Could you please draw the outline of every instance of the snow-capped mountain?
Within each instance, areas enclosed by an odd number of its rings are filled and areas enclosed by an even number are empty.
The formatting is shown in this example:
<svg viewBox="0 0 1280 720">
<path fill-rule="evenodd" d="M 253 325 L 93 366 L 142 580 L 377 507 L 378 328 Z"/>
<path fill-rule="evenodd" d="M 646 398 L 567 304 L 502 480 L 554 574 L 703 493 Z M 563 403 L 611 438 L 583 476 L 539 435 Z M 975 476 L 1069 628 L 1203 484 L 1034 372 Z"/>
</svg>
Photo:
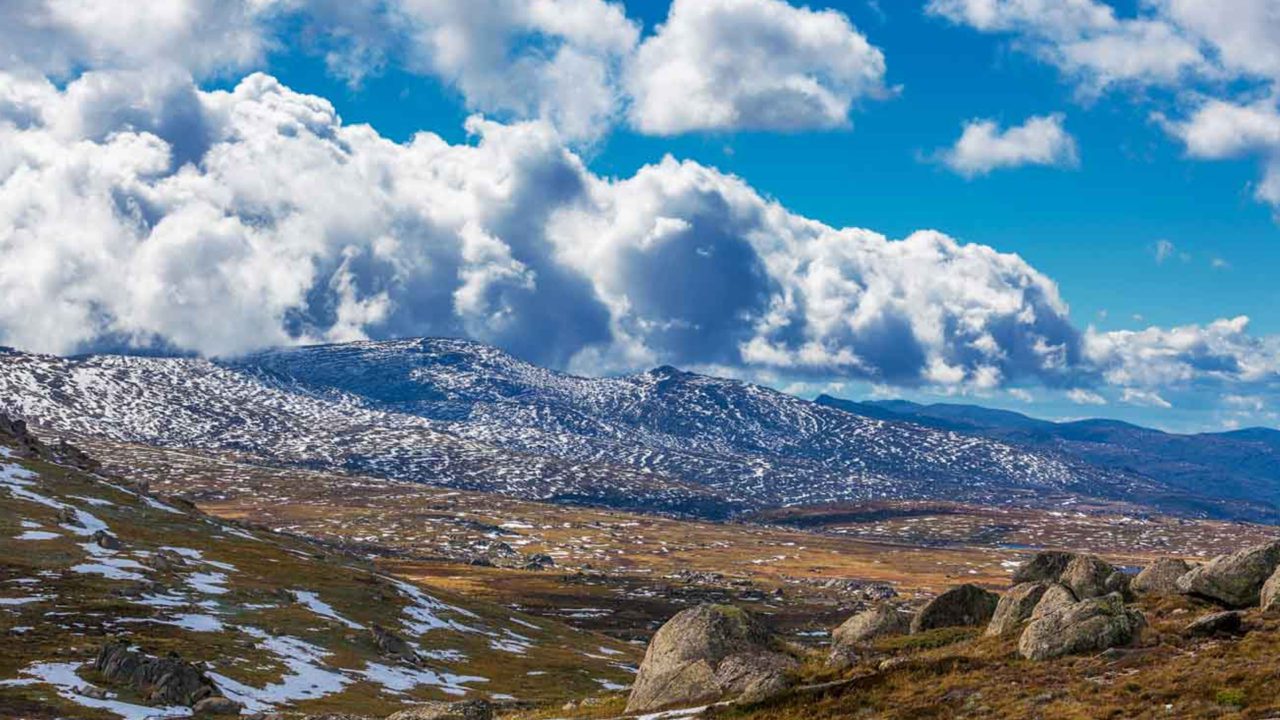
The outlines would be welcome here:
<svg viewBox="0 0 1280 720">
<path fill-rule="evenodd" d="M 0 408 L 56 431 L 155 445 L 237 452 L 264 462 L 343 470 L 554 501 L 583 501 L 622 507 L 682 511 L 714 517 L 754 508 L 868 498 L 939 498 L 985 502 L 1033 502 L 1049 494 L 1160 501 L 1162 488 L 1135 472 L 1100 468 L 1066 455 L 1036 451 L 976 435 L 861 416 L 747 383 L 697 375 L 666 367 L 620 378 L 579 378 L 524 363 L 492 347 L 460 340 L 423 339 L 307 347 L 270 351 L 232 361 L 99 355 L 69 359 L 12 352 L 0 353 Z"/>
</svg>

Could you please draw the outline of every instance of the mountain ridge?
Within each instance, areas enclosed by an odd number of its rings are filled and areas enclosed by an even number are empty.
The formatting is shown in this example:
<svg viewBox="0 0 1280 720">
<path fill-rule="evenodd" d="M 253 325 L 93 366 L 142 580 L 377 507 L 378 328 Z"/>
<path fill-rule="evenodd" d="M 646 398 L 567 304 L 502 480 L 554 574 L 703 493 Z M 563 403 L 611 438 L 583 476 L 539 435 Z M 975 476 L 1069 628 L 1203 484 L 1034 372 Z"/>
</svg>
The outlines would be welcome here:
<svg viewBox="0 0 1280 720">
<path fill-rule="evenodd" d="M 1251 518 L 1272 518 L 1275 509 L 1238 494 L 1221 497 L 1155 481 L 1123 463 L 1100 466 L 1054 447 L 1032 447 L 976 433 L 928 427 L 908 419 L 872 418 L 742 381 L 704 376 L 667 366 L 616 378 L 580 377 L 538 367 L 484 344 L 456 339 L 420 338 L 278 349 L 227 360 L 99 355 L 64 358 L 12 352 L 0 354 L 0 407 L 59 432 L 156 445 L 242 453 L 267 463 L 323 468 L 559 502 L 576 502 L 720 518 L 764 507 L 878 499 L 945 499 L 996 504 L 1061 502 L 1089 498 L 1138 503 L 1177 512 Z"/>
</svg>

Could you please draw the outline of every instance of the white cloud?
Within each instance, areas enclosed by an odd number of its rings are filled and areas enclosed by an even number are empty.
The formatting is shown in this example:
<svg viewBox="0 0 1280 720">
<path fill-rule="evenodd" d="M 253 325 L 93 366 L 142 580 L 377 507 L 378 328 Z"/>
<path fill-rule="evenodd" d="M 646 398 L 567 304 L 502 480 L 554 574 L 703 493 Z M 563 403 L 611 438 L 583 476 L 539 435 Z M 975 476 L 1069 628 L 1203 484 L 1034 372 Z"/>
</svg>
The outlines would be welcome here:
<svg viewBox="0 0 1280 720">
<path fill-rule="evenodd" d="M 1029 391 L 1024 388 L 1009 388 L 1007 391 L 1010 396 L 1025 403 L 1035 403 L 1035 396 Z"/>
<path fill-rule="evenodd" d="M 0 343 L 57 353 L 108 345 L 163 345 L 211 354 L 234 353 L 266 345 L 369 336 L 442 334 L 474 336 L 555 366 L 630 368 L 660 362 L 748 367 L 892 382 L 988 387 L 1063 373 L 1079 360 L 1080 338 L 1053 283 L 1017 257 L 924 231 L 897 242 L 866 229 L 836 229 L 790 213 L 737 179 L 697 164 L 667 159 L 620 181 L 596 177 L 545 123 L 508 125 L 472 120 L 475 145 L 451 145 L 426 132 L 404 145 L 388 142 L 366 126 L 344 126 L 325 100 L 292 92 L 264 74 L 251 76 L 230 92 L 204 92 L 184 80 L 133 94 L 124 89 L 143 80 L 128 73 L 89 73 L 60 90 L 45 81 L 0 81 L 0 294 L 15 299 L 0 308 Z M 129 132 L 103 132 L 112 107 L 130 117 Z"/>
<path fill-rule="evenodd" d="M 1162 264 L 1168 259 L 1174 255 L 1176 251 L 1176 246 L 1170 241 L 1166 239 L 1161 239 L 1156 241 L 1153 249 L 1153 253 L 1157 264 Z"/>
<path fill-rule="evenodd" d="M 780 0 L 673 0 L 667 21 L 650 37 L 646 39 L 628 66 L 626 83 L 633 100 L 629 119 L 642 132 L 667 135 L 692 131 L 749 129 L 792 130 L 846 126 L 853 102 L 884 93 L 885 56 L 854 28 L 846 16 L 833 10 L 817 11 L 794 7 Z"/>
<path fill-rule="evenodd" d="M 983 175 L 997 169 L 1018 167 L 1028 165 L 1057 166 L 1073 166 L 1079 163 L 1075 140 L 1064 128 L 1062 114 L 1045 116 L 1032 116 L 1024 124 L 1001 130 L 994 120 L 975 120 L 967 123 L 961 136 L 955 145 L 941 155 L 942 161 L 954 171 L 967 177 Z"/>
<path fill-rule="evenodd" d="M 1184 141 L 1191 157 L 1214 159 L 1248 154 L 1260 156 L 1264 172 L 1254 191 L 1258 200 L 1280 210 L 1280 122 L 1276 95 L 1280 82 L 1280 11 L 1273 0 L 1144 0 L 1132 17 L 1119 17 L 1110 5 L 1094 0 L 930 0 L 928 12 L 984 32 L 1008 34 L 1017 46 L 1058 67 L 1086 95 L 1095 95 L 1117 85 L 1144 88 L 1151 86 L 1172 89 L 1193 110 L 1190 119 L 1170 121 L 1156 114 L 1172 134 Z M 1258 101 L 1259 91 L 1269 88 L 1265 98 Z"/>
<path fill-rule="evenodd" d="M 1249 317 L 1218 320 L 1207 325 L 1190 325 L 1171 328 L 1154 327 L 1139 331 L 1086 332 L 1085 355 L 1110 384 L 1127 387 L 1162 388 L 1207 383 L 1238 385 L 1270 383 L 1280 379 L 1280 337 L 1270 336 L 1256 337 L 1248 333 Z"/>
<path fill-rule="evenodd" d="M 1107 405 L 1108 403 L 1104 397 L 1095 392 L 1081 388 L 1074 388 L 1067 391 L 1066 395 L 1069 400 L 1076 404 L 1085 405 Z"/>
<path fill-rule="evenodd" d="M 1174 406 L 1154 391 L 1148 391 L 1131 388 L 1124 388 L 1122 395 L 1122 401 L 1129 404 L 1141 406 L 1169 409 Z"/>
</svg>

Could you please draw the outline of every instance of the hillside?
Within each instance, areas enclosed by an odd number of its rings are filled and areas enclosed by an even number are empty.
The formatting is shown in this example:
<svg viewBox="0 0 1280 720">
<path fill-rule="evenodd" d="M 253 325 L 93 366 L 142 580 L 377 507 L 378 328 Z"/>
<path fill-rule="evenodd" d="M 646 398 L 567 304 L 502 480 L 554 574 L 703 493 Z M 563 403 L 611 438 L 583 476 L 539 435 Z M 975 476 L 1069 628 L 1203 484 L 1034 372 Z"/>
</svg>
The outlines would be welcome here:
<svg viewBox="0 0 1280 720">
<path fill-rule="evenodd" d="M 419 700 L 480 696 L 498 700 L 547 701 L 588 694 L 629 682 L 635 648 L 601 636 L 448 593 L 431 591 L 376 571 L 365 559 L 298 540 L 212 518 L 188 506 L 154 497 L 128 478 L 103 478 L 79 453 L 46 449 L 33 459 L 28 443 L 0 428 L 0 635 L 9 640 L 0 667 L 0 716 L 30 718 L 146 717 L 157 711 L 92 671 L 87 664 L 106 641 L 120 638 L 153 658 L 175 653 L 204 669 L 223 694 L 254 712 L 281 709 L 385 714 Z M 394 653 L 378 638 L 383 628 L 407 644 Z M 186 708 L 169 708 L 172 714 L 190 714 Z"/>
<path fill-rule="evenodd" d="M 257 462 L 351 472 L 558 502 L 574 502 L 720 518 L 754 509 L 861 499 L 933 498 L 996 504 L 1057 502 L 1067 498 L 1140 499 L 1158 505 L 1168 496 L 1175 510 L 1188 506 L 1175 493 L 1135 473 L 1097 467 L 1051 451 L 1034 451 L 974 435 L 861 417 L 751 384 L 663 368 L 620 378 L 581 378 L 532 366 L 488 346 L 457 340 L 427 339 L 276 350 L 231 361 L 93 355 L 70 359 L 10 352 L 0 355 L 0 407 L 53 432 L 162 446 L 238 453 Z M 1218 508 L 1211 496 L 1204 501 L 1218 515 L 1232 515 L 1238 508 Z"/>
</svg>

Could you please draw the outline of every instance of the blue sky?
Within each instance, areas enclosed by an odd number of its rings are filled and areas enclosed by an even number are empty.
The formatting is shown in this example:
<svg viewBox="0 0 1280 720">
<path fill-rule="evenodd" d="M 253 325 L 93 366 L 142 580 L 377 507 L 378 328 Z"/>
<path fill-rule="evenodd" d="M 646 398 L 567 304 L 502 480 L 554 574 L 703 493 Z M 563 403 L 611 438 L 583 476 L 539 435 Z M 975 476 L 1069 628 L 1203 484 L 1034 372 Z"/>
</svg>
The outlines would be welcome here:
<svg viewBox="0 0 1280 720">
<path fill-rule="evenodd" d="M 47 78 L 50 89 L 0 96 L 0 118 L 18 142 L 88 140 L 105 148 L 93 162 L 120 163 L 120 132 L 140 132 L 171 148 L 198 146 L 204 154 L 188 170 L 144 171 L 92 198 L 82 189 L 58 192 L 119 219 L 120 232 L 68 241 L 35 257 L 32 239 L 67 230 L 13 211 L 0 258 L 98 271 L 37 282 L 0 275 L 0 289 L 41 293 L 67 315 L 54 332 L 21 307 L 0 314 L 0 344 L 57 352 L 155 347 L 219 355 L 275 344 L 428 333 L 469 335 L 541 362 L 581 372 L 623 372 L 661 361 L 756 379 L 805 394 L 886 395 L 979 402 L 1051 417 L 1112 416 L 1184 431 L 1276 423 L 1275 391 L 1280 364 L 1278 201 L 1266 191 L 1270 158 L 1280 158 L 1280 116 L 1276 110 L 1280 19 L 1266 0 L 1233 0 L 1229 20 L 1206 16 L 1189 0 L 1131 3 L 950 0 L 789 4 L 780 0 L 722 0 L 686 8 L 679 22 L 668 2 L 545 1 L 542 15 L 532 0 L 488 0 L 474 5 L 393 0 L 298 4 L 299 12 L 184 0 L 151 37 L 121 18 L 37 17 L 43 2 L 10 12 L 9 27 L 38 26 L 45 35 L 6 38 L 19 51 L 0 70 L 0 78 Z M 378 141 L 406 144 L 381 174 L 406 184 L 417 166 L 407 144 L 420 132 L 439 135 L 457 163 L 489 162 L 533 185 L 496 200 L 481 190 L 487 168 L 467 170 L 460 182 L 476 216 L 454 218 L 435 184 L 416 199 L 377 197 L 344 221 L 293 197 L 271 196 L 209 158 L 245 157 L 288 178 L 330 174 L 338 188 L 351 166 L 382 162 Z M 1050 157 L 1005 143 L 1014 158 L 984 166 L 999 148 L 977 145 L 977 172 L 946 161 L 969 122 L 991 121 L 996 138 L 1039 118 L 1053 127 Z M 726 80 L 767 90 L 734 98 L 735 121 L 668 113 L 667 73 L 691 69 L 718 75 L 695 101 L 713 100 Z M 351 156 L 330 170 L 304 158 L 295 130 L 254 143 L 265 108 L 316 118 L 307 97 L 330 103 L 338 116 L 303 122 L 305 137 Z M 945 234 L 928 264 L 893 243 L 921 229 Z M 808 78 L 818 88 L 803 91 L 850 108 L 794 113 L 794 84 Z M 608 80 L 556 85 L 566 51 Z M 0 161 L 0 212 L 20 206 L 14 164 Z M 526 238 L 518 218 L 501 217 L 503 202 L 549 224 Z M 812 238 L 807 220 L 874 234 Z M 759 66 L 736 36 L 773 44 L 773 58 Z M 828 254 L 843 243 L 865 244 L 869 255 L 833 261 Z M 326 238 L 302 253 L 290 239 L 296 227 Z M 609 107 L 583 122 L 580 101 L 595 93 Z M 131 277 L 127 304 L 101 276 Z M 28 160 L 51 183 L 61 176 L 33 150 Z M 1021 257 L 1015 266 L 986 256 L 979 246 Z M 491 130 L 463 127 L 475 114 L 497 123 Z M 771 203 L 789 215 L 753 224 Z M 743 61 L 708 71 L 713 53 Z M 194 327 L 214 311 L 226 327 Z M 900 303 L 891 314 L 875 316 L 874 303 Z M 431 291 L 442 271 L 458 286 Z M 675 240 L 643 238 L 671 225 Z M 381 140 L 350 134 L 366 122 Z M 647 229 L 623 232 L 639 211 Z M 1042 297 L 1041 283 L 1054 283 L 1060 298 Z M 897 358 L 888 338 L 910 338 Z M 253 72 L 279 83 L 246 85 Z M 29 122 L 31 96 L 45 104 Z M 786 277 L 793 257 L 804 278 Z M 697 165 L 660 165 L 665 156 Z"/>
</svg>

